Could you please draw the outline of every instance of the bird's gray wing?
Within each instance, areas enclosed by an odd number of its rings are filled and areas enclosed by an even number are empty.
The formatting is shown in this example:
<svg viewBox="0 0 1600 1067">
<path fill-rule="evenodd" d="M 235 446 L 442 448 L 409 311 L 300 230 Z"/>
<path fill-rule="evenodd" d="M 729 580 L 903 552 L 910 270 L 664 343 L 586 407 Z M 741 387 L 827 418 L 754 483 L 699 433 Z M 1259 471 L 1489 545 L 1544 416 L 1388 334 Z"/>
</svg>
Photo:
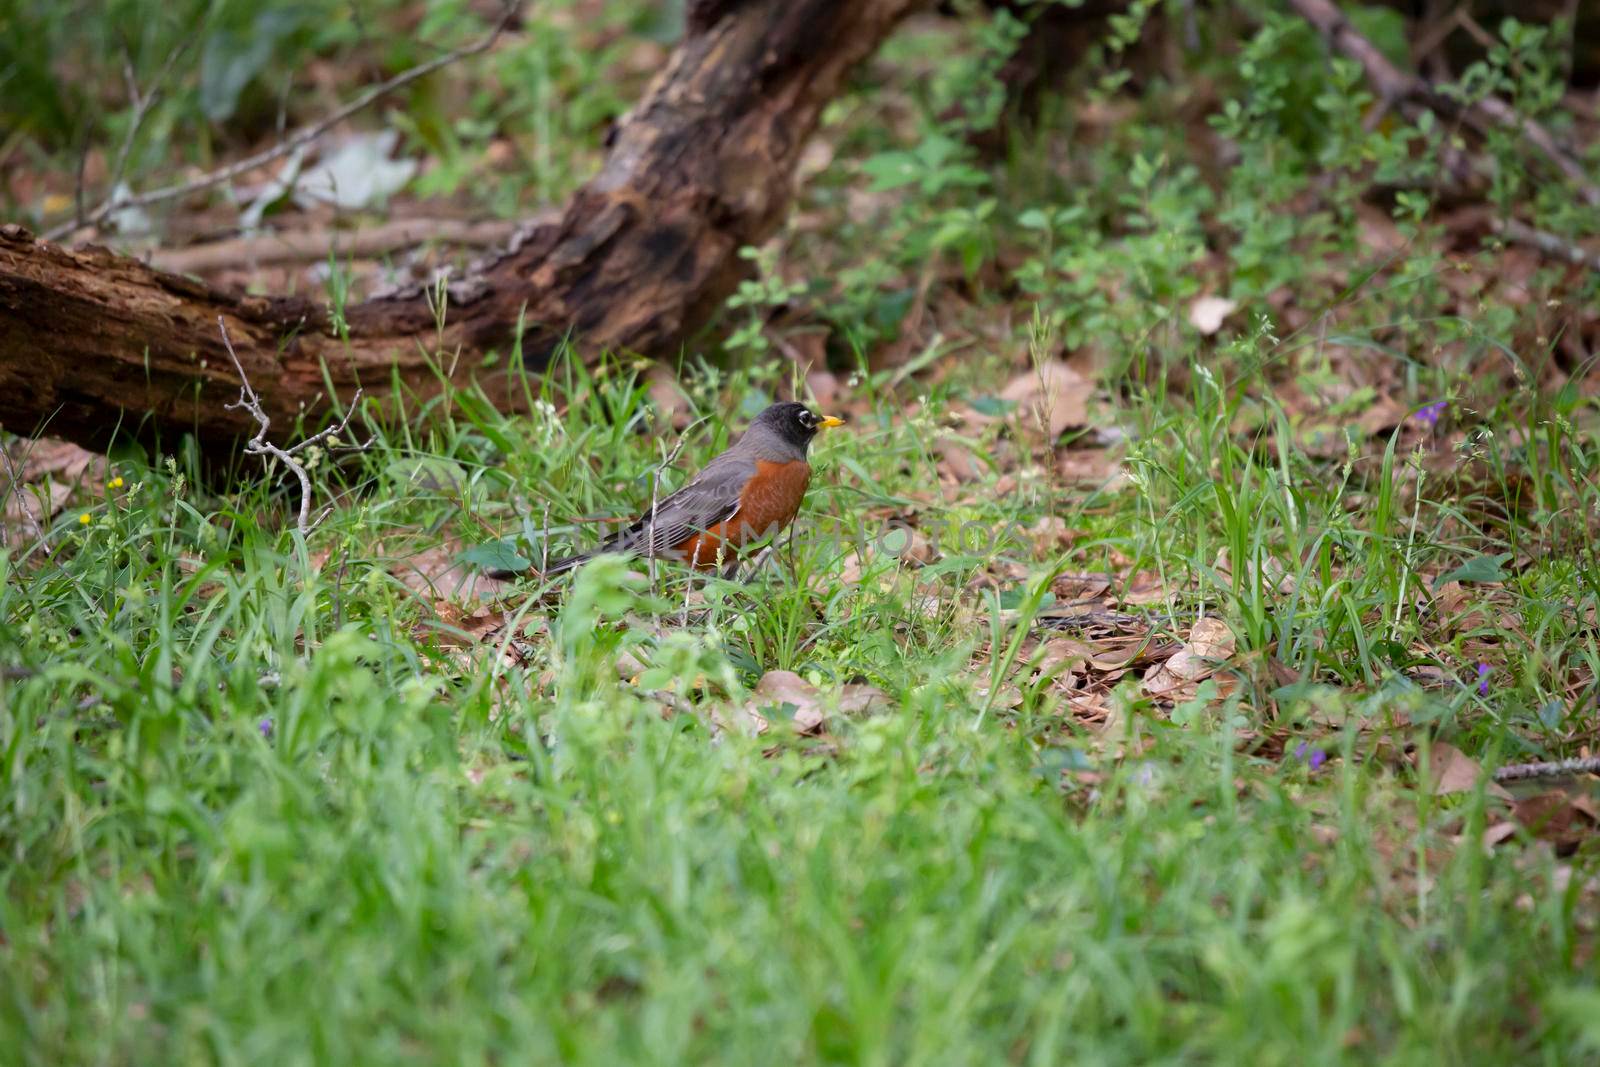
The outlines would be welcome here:
<svg viewBox="0 0 1600 1067">
<path fill-rule="evenodd" d="M 675 548 L 690 537 L 732 517 L 737 511 L 744 488 L 756 472 L 755 461 L 744 457 L 724 454 L 715 458 L 688 484 L 657 502 L 653 514 L 648 511 L 631 525 L 608 540 L 600 551 L 627 551 L 649 556 L 660 555 Z"/>
</svg>

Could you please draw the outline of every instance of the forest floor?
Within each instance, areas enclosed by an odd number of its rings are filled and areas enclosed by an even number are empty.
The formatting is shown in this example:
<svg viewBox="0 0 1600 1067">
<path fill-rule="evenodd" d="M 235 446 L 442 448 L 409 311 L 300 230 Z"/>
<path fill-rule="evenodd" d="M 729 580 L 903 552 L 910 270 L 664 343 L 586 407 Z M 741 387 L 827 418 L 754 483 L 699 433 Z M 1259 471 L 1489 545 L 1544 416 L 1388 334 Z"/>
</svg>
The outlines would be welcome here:
<svg viewBox="0 0 1600 1067">
<path fill-rule="evenodd" d="M 1511 216 L 1542 232 L 1600 233 L 1511 155 L 1496 160 L 1499 201 L 1370 193 L 1372 169 L 1435 166 L 1402 129 L 1358 121 L 1369 104 L 1337 63 L 1302 87 L 1287 76 L 1317 36 L 1277 18 L 1237 45 L 1260 69 L 1221 59 L 1182 87 L 1134 58 L 1132 88 L 1089 84 L 997 159 L 976 150 L 948 104 L 988 72 L 973 21 L 928 18 L 909 26 L 832 112 L 807 158 L 795 213 L 709 335 L 674 366 L 565 358 L 526 384 L 526 412 L 501 415 L 471 391 L 362 409 L 366 452 L 315 465 L 314 530 L 297 536 L 295 483 L 241 455 L 226 487 L 202 479 L 189 453 L 94 455 L 50 439 L 12 439 L 0 574 L 0 1020 L 26 1062 L 562 1062 L 566 1063 L 1571 1062 L 1600 1055 L 1600 779 L 1587 774 L 1495 781 L 1494 769 L 1600 751 L 1598 272 L 1501 235 Z M 214 281 L 346 299 L 464 257 L 458 248 L 253 263 L 287 231 L 347 239 L 399 219 L 512 220 L 559 200 L 597 159 L 604 124 L 666 52 L 623 16 L 589 22 L 555 12 L 434 90 L 454 127 L 388 118 L 403 140 L 350 139 L 362 173 L 393 152 L 408 168 L 392 196 L 340 207 L 275 199 L 255 251 L 196 254 L 236 229 L 238 205 L 175 210 L 144 243 Z M 595 529 L 679 485 L 771 400 L 795 397 L 849 421 L 819 437 L 802 515 L 755 574 L 730 582 L 609 556 L 554 581 L 490 582 L 481 570 L 591 545 Z M 67 155 L 4 170 L 11 211 L 58 209 L 81 171 Z M 338 91 L 343 53 L 329 46 L 306 80 Z"/>
</svg>

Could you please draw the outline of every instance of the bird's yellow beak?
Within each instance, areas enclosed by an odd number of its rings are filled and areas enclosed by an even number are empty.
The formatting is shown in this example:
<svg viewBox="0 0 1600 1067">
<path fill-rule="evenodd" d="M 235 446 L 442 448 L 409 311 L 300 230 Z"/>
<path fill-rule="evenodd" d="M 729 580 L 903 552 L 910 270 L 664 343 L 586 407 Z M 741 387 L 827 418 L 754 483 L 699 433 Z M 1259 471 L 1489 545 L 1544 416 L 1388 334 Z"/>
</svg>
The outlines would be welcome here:
<svg viewBox="0 0 1600 1067">
<path fill-rule="evenodd" d="M 845 419 L 830 415 L 824 415 L 819 424 L 819 428 L 829 428 L 841 426 L 845 424 Z"/>
</svg>

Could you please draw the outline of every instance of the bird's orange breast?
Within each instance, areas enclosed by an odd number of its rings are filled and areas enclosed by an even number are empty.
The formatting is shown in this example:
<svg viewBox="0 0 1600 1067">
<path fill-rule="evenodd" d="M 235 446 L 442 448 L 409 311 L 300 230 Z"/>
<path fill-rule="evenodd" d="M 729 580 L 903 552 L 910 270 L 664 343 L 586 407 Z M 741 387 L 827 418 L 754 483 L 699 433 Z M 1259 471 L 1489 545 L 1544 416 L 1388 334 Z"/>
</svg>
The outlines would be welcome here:
<svg viewBox="0 0 1600 1067">
<path fill-rule="evenodd" d="M 738 509 L 730 518 L 688 538 L 675 550 L 696 569 L 713 570 L 737 555 L 741 546 L 782 530 L 793 520 L 803 501 L 811 473 L 807 461 L 776 462 L 757 460 L 755 473 L 741 492 Z"/>
</svg>

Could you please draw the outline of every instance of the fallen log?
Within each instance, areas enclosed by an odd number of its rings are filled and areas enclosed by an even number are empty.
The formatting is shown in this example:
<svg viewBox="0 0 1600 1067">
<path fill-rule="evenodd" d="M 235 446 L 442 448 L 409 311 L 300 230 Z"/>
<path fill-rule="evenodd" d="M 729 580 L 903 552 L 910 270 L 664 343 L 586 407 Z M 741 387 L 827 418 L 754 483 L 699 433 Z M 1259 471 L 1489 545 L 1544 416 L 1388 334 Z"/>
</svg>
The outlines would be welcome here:
<svg viewBox="0 0 1600 1067">
<path fill-rule="evenodd" d="M 691 5 L 688 33 L 638 104 L 616 129 L 600 172 L 577 192 L 556 219 L 534 224 L 512 248 L 449 286 L 441 331 L 433 292 L 418 289 L 356 303 L 335 316 L 325 305 L 302 298 L 270 298 L 225 291 L 99 248 L 71 249 L 36 240 L 19 226 L 0 226 L 0 427 L 18 434 L 48 433 L 102 449 L 119 429 L 147 442 L 193 433 L 203 451 L 226 453 L 255 429 L 249 414 L 229 407 L 240 386 L 217 328 L 221 317 L 279 441 L 294 435 L 300 415 L 315 417 L 328 407 L 327 384 L 345 401 L 360 387 L 381 396 L 395 385 L 423 396 L 438 390 L 441 373 L 459 384 L 474 378 L 497 404 L 512 401 L 506 358 L 485 370 L 484 353 L 507 354 L 521 322 L 523 366 L 536 372 L 567 337 L 583 350 L 673 354 L 726 298 L 742 275 L 739 248 L 764 240 L 779 224 L 790 198 L 793 168 L 826 103 L 919 0 L 716 0 Z"/>
</svg>

